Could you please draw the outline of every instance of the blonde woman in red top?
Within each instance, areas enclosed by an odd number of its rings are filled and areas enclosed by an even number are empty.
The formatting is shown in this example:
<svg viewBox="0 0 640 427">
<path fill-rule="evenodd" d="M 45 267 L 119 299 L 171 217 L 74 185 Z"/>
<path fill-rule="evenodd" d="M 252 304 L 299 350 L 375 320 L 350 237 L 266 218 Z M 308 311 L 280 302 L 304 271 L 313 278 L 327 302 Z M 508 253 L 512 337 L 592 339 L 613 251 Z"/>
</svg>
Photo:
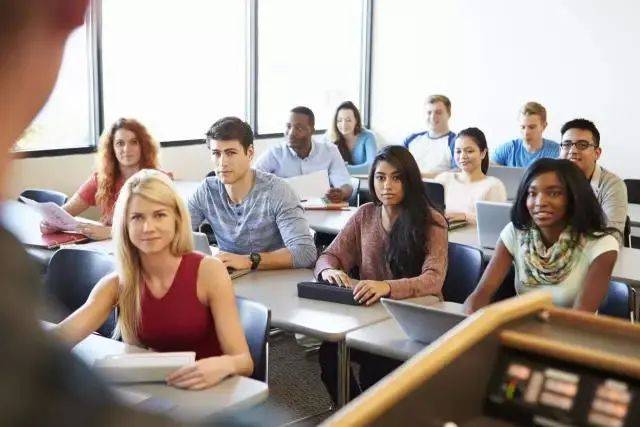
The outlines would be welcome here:
<svg viewBox="0 0 640 427">
<path fill-rule="evenodd" d="M 193 364 L 182 368 L 167 377 L 167 384 L 186 389 L 201 389 L 213 386 L 229 375 L 251 375 L 253 364 L 239 318 L 231 281 L 224 265 L 217 259 L 193 252 L 193 247 L 190 217 L 183 201 L 174 189 L 169 177 L 160 171 L 142 170 L 127 180 L 118 198 L 115 208 L 113 229 L 116 248 L 117 271 L 104 277 L 94 288 L 85 304 L 55 327 L 55 331 L 65 340 L 74 345 L 103 325 L 114 306 L 118 307 L 118 318 L 114 337 L 121 337 L 125 342 L 144 346 L 159 351 L 195 351 L 197 361 Z"/>
<path fill-rule="evenodd" d="M 120 118 L 105 130 L 100 139 L 97 156 L 97 170 L 85 181 L 74 195 L 64 204 L 63 209 L 73 216 L 79 215 L 92 206 L 97 206 L 100 212 L 100 225 L 84 223 L 77 231 L 94 240 L 103 240 L 111 237 L 111 228 L 114 205 L 121 187 L 128 178 L 142 169 L 158 169 L 158 144 L 151 136 L 145 126 L 134 119 Z M 59 231 L 43 221 L 41 225 L 41 231 L 45 234 Z"/>
</svg>

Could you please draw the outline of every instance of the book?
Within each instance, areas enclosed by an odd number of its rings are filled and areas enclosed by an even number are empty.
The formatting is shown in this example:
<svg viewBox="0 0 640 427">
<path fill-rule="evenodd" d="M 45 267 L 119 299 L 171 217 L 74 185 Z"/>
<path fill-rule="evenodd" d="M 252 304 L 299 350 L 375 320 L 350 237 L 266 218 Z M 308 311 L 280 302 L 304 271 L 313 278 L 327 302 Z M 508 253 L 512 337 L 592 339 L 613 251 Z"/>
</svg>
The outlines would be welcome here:
<svg viewBox="0 0 640 427">
<path fill-rule="evenodd" d="M 307 210 L 339 210 L 348 209 L 349 206 L 347 202 L 341 202 L 335 203 L 331 202 L 324 198 L 314 198 L 312 199 L 308 199 L 301 202 L 303 208 Z"/>
<path fill-rule="evenodd" d="M 41 237 L 41 242 L 29 242 L 29 245 L 34 246 L 45 247 L 49 249 L 59 248 L 58 247 L 64 244 L 68 244 L 84 242 L 89 240 L 89 238 L 82 234 L 77 233 L 59 232 L 55 232 L 57 233 L 43 234 Z"/>
<path fill-rule="evenodd" d="M 164 382 L 167 375 L 184 366 L 191 364 L 195 362 L 195 352 L 167 352 L 163 353 L 147 352 L 141 353 L 132 353 L 107 356 L 103 358 L 95 360 L 93 366 L 107 381 L 117 383 L 158 382 Z"/>
</svg>

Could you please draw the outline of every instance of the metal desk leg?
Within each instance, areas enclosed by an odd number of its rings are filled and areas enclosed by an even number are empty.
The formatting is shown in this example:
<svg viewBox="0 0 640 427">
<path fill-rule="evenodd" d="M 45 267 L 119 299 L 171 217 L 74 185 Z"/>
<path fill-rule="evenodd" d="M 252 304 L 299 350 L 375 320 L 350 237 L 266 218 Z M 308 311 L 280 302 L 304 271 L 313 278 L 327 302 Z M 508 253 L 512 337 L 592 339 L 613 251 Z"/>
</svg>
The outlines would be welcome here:
<svg viewBox="0 0 640 427">
<path fill-rule="evenodd" d="M 338 387 L 337 394 L 337 409 L 342 407 L 349 401 L 350 379 L 349 349 L 346 344 L 346 340 L 337 341 L 337 355 L 338 359 L 337 374 L 338 375 L 337 382 Z"/>
</svg>

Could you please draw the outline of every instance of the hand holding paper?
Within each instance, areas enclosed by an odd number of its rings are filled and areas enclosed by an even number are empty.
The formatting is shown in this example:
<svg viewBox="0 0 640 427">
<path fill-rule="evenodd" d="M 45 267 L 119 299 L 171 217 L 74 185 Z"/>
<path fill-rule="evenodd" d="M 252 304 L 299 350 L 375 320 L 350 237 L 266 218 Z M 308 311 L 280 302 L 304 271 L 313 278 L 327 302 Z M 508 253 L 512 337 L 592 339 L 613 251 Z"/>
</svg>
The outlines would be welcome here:
<svg viewBox="0 0 640 427">
<path fill-rule="evenodd" d="M 66 231 L 76 231 L 78 221 L 61 207 L 52 202 L 40 203 L 21 196 L 20 200 L 39 211 L 42 216 L 45 223 L 45 228 L 47 227 L 51 229 Z"/>
</svg>

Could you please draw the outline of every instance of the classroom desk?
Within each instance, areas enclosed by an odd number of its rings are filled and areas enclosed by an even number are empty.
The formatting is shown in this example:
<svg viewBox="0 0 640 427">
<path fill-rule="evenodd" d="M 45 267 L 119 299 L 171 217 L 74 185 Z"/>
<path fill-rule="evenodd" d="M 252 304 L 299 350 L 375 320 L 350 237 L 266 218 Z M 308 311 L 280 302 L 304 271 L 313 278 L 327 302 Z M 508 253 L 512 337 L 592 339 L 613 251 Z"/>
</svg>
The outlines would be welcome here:
<svg viewBox="0 0 640 427">
<path fill-rule="evenodd" d="M 268 395 L 268 384 L 250 378 L 235 376 L 226 379 L 214 387 L 200 391 L 191 391 L 175 388 L 162 383 L 143 383 L 113 386 L 117 396 L 121 397 L 125 403 L 142 405 L 141 407 L 155 406 L 161 408 L 161 412 L 181 421 L 201 421 L 217 413 L 240 410 L 264 401 Z M 95 360 L 106 356 L 127 353 L 145 352 L 149 350 L 130 345 L 94 334 L 85 339 L 73 348 L 72 352 L 91 366 Z M 145 400 L 151 398 L 158 399 L 160 403 L 155 405 Z"/>
<path fill-rule="evenodd" d="M 15 236 L 22 244 L 26 246 L 26 250 L 29 254 L 41 267 L 41 273 L 45 272 L 51 257 L 55 251 L 46 248 L 34 246 L 34 244 L 41 242 L 40 224 L 43 218 L 38 211 L 24 204 L 14 200 L 5 200 L 0 206 L 0 222 L 4 228 Z"/>
<path fill-rule="evenodd" d="M 636 204 L 630 203 L 628 205 L 628 214 L 630 218 L 630 222 L 631 226 L 636 227 L 640 227 L 640 204 Z"/>
<path fill-rule="evenodd" d="M 398 360 L 405 361 L 423 349 L 427 344 L 415 341 L 408 338 L 395 319 L 391 318 L 383 321 L 354 331 L 347 334 L 346 341 L 348 347 L 368 352 L 374 354 Z M 443 301 L 430 305 L 430 307 L 446 311 L 458 313 L 462 313 L 462 304 Z"/>
<path fill-rule="evenodd" d="M 306 210 L 304 214 L 309 223 L 310 228 L 318 232 L 337 235 L 344 227 L 348 221 L 355 212 L 357 208 L 353 208 L 343 209 L 345 210 Z"/>
<path fill-rule="evenodd" d="M 357 329 L 388 319 L 390 315 L 379 302 L 370 307 L 352 306 L 297 297 L 297 282 L 313 280 L 312 271 L 308 269 L 295 269 L 253 272 L 234 280 L 233 284 L 237 295 L 262 303 L 271 309 L 271 325 L 292 332 L 302 333 L 326 341 L 338 343 L 338 406 L 343 406 L 347 401 L 349 386 L 349 355 L 346 343 L 346 334 Z M 424 297 L 409 300 L 418 303 L 427 305 L 437 302 L 437 297 Z"/>
</svg>

